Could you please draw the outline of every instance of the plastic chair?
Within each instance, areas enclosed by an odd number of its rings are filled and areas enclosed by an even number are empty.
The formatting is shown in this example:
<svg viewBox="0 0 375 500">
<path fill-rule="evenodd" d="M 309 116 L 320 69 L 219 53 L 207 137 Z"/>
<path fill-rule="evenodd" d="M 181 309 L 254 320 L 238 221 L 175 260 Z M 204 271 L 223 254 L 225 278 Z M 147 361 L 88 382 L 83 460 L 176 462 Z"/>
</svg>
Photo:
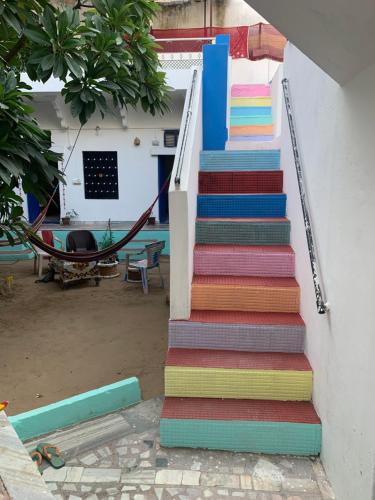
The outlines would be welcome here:
<svg viewBox="0 0 375 500">
<path fill-rule="evenodd" d="M 71 252 L 88 251 L 94 251 L 98 250 L 97 242 L 92 232 L 88 230 L 75 230 L 70 232 L 69 232 L 66 238 L 66 251 Z"/>
<path fill-rule="evenodd" d="M 42 250 L 35 246 L 33 247 L 35 252 L 34 265 L 34 274 L 37 273 L 39 278 L 41 278 L 43 273 L 43 266 L 44 260 L 50 261 L 51 256 Z M 55 243 L 58 243 L 63 250 L 63 244 L 62 240 L 55 236 L 54 237 L 53 231 L 49 230 L 41 230 L 36 234 L 41 237 L 44 242 L 54 247 L 56 246 Z"/>
<path fill-rule="evenodd" d="M 58 275 L 61 288 L 64 289 L 68 283 L 94 279 L 96 286 L 98 286 L 100 282 L 100 271 L 96 261 L 83 263 L 78 263 L 62 261 L 54 258 L 51 262 L 54 270 Z M 66 241 L 66 250 L 69 252 L 85 252 L 96 251 L 98 248 L 96 240 L 92 232 L 87 230 L 75 230 L 67 234 Z"/>
<path fill-rule="evenodd" d="M 160 257 L 165 245 L 165 241 L 159 241 L 154 243 L 146 245 L 143 251 L 131 255 L 141 255 L 146 253 L 146 259 L 130 261 L 130 254 L 126 254 L 125 263 L 125 274 L 124 281 L 130 282 L 128 275 L 129 270 L 138 270 L 141 275 L 142 285 L 144 294 L 148 294 L 149 290 L 148 283 L 148 271 L 157 267 L 159 271 L 160 283 L 161 287 L 164 288 L 164 281 L 161 273 L 160 262 Z"/>
</svg>

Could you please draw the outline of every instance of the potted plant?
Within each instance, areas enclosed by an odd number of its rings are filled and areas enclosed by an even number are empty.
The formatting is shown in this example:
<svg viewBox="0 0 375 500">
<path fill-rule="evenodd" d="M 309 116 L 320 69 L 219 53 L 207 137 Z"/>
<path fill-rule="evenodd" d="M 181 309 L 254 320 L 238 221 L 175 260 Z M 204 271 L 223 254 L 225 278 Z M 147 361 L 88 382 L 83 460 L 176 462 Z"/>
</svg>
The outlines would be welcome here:
<svg viewBox="0 0 375 500">
<path fill-rule="evenodd" d="M 114 278 L 119 276 L 118 267 L 119 262 L 117 253 L 115 253 L 110 255 L 104 259 L 98 262 L 98 266 L 100 271 L 100 277 L 105 278 Z M 103 238 L 99 244 L 99 249 L 103 250 L 113 245 L 114 243 L 114 238 L 111 226 L 111 222 L 109 218 L 105 234 Z"/>
<path fill-rule="evenodd" d="M 62 223 L 62 225 L 70 225 L 71 219 L 77 217 L 78 217 L 79 214 L 73 209 L 70 210 L 69 209 L 61 219 Z"/>
</svg>

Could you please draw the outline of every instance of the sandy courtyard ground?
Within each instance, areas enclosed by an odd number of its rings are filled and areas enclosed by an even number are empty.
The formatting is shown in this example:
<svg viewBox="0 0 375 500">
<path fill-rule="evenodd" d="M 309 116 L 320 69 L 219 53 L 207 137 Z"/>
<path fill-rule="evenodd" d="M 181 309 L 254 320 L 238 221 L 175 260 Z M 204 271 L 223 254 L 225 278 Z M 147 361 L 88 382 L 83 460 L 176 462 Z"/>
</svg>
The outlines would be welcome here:
<svg viewBox="0 0 375 500">
<path fill-rule="evenodd" d="M 143 400 L 163 394 L 163 367 L 167 345 L 167 332 L 169 309 L 166 303 L 167 286 L 165 290 L 159 288 L 158 272 L 151 271 L 150 295 L 144 296 L 140 285 L 123 283 L 123 266 L 120 265 L 121 277 L 109 280 L 102 280 L 100 286 L 96 287 L 88 282 L 72 285 L 62 292 L 57 283 L 34 283 L 37 278 L 33 273 L 33 261 L 27 261 L 11 265 L 0 263 L 0 279 L 11 273 L 14 277 L 13 291 L 10 297 L 0 295 L 0 401 L 8 399 L 10 403 L 7 413 L 11 415 L 44 405 L 135 375 L 140 378 Z M 162 269 L 166 284 L 169 283 L 169 260 L 164 256 Z"/>
</svg>

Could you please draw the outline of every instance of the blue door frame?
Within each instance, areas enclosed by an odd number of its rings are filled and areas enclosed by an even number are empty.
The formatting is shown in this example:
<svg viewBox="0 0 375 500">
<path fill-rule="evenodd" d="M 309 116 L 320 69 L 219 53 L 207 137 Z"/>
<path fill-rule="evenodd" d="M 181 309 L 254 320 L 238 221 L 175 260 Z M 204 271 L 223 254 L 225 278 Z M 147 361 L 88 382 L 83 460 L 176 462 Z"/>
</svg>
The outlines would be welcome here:
<svg viewBox="0 0 375 500">
<path fill-rule="evenodd" d="M 171 172 L 173 167 L 174 155 L 158 155 L 158 180 L 159 190 L 160 190 Z M 168 223 L 169 221 L 168 191 L 166 188 L 163 193 L 161 193 L 159 200 L 159 219 L 160 223 Z"/>
<path fill-rule="evenodd" d="M 27 194 L 28 217 L 29 223 L 33 223 L 36 219 L 40 213 L 41 210 L 39 202 L 34 195 L 30 194 Z"/>
</svg>

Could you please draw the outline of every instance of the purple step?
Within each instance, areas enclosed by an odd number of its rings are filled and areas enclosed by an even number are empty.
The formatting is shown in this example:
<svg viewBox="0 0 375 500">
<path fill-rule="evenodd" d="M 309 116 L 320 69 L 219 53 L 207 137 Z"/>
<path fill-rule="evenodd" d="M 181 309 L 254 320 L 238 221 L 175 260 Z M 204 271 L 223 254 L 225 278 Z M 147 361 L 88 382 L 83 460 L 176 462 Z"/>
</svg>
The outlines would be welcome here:
<svg viewBox="0 0 375 500">
<path fill-rule="evenodd" d="M 261 246 L 196 244 L 194 252 L 194 275 L 201 275 L 257 276 L 272 277 L 294 277 L 295 271 L 295 255 L 293 249 L 288 245 Z"/>
<path fill-rule="evenodd" d="M 258 313 L 227 311 L 192 311 L 190 320 L 169 321 L 169 347 L 178 348 L 246 351 L 269 352 L 283 352 L 296 353 L 304 351 L 305 333 L 305 326 L 300 314 L 284 313 Z"/>
<path fill-rule="evenodd" d="M 229 139 L 230 141 L 234 141 L 238 142 L 243 141 L 270 141 L 274 140 L 274 136 L 272 135 L 256 135 L 244 136 L 236 135 L 238 136 L 232 135 L 231 135 Z"/>
</svg>

